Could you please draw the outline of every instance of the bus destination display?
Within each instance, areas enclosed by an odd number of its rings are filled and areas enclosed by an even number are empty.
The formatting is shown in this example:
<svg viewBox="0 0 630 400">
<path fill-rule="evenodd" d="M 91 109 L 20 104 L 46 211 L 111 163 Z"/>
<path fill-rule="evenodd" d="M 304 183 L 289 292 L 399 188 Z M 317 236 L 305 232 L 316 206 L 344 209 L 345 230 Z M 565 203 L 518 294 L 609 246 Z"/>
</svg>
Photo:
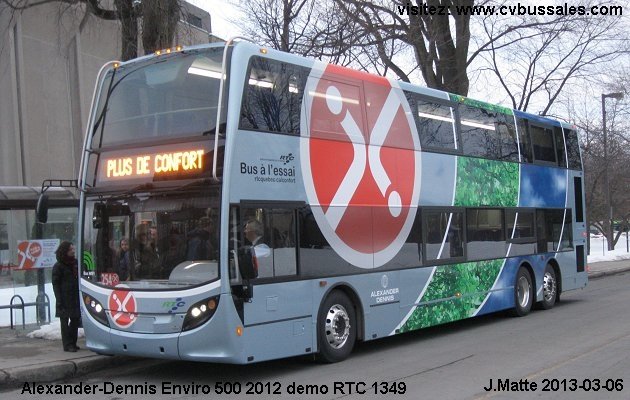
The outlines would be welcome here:
<svg viewBox="0 0 630 400">
<path fill-rule="evenodd" d="M 128 151 L 105 154 L 98 173 L 98 181 L 103 182 L 113 182 L 131 180 L 163 180 L 189 178 L 198 176 L 208 168 L 205 161 L 206 150 L 202 148 L 191 148 L 149 153 L 145 151 L 132 153 Z"/>
</svg>

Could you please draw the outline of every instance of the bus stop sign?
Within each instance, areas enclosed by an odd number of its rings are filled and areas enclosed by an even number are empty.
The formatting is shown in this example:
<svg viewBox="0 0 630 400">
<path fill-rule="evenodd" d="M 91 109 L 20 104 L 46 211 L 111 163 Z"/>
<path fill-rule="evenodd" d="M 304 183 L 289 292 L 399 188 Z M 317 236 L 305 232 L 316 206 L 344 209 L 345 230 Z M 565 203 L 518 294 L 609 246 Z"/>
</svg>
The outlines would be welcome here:
<svg viewBox="0 0 630 400">
<path fill-rule="evenodd" d="M 330 245 L 348 262 L 362 268 L 375 268 L 391 260 L 399 251 L 406 240 L 415 218 L 420 190 L 420 145 L 414 120 L 405 95 L 396 82 L 340 67 L 318 63 L 314 66 L 307 81 L 303 105 L 306 117 L 302 119 L 301 160 L 305 188 L 315 219 Z"/>
</svg>

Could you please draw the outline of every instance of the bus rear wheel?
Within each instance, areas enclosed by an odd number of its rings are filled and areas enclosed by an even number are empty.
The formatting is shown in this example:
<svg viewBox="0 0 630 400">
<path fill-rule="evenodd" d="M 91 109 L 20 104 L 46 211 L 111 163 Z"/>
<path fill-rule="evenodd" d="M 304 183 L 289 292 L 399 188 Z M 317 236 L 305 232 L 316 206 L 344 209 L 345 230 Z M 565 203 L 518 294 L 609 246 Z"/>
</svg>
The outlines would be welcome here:
<svg viewBox="0 0 630 400">
<path fill-rule="evenodd" d="M 540 308 L 547 310 L 553 308 L 556 302 L 557 298 L 558 286 L 557 277 L 554 269 L 551 265 L 547 264 L 544 274 L 543 279 L 543 300 L 539 304 Z"/>
<path fill-rule="evenodd" d="M 356 313 L 353 305 L 347 295 L 340 291 L 336 290 L 328 295 L 320 307 L 318 318 L 318 335 L 319 357 L 322 361 L 330 363 L 342 361 L 349 356 L 354 346 L 357 334 Z"/>
<path fill-rule="evenodd" d="M 517 317 L 522 317 L 527 315 L 531 310 L 534 298 L 534 293 L 531 275 L 527 269 L 521 266 L 517 274 L 514 289 L 514 294 L 515 306 L 511 313 Z"/>
</svg>

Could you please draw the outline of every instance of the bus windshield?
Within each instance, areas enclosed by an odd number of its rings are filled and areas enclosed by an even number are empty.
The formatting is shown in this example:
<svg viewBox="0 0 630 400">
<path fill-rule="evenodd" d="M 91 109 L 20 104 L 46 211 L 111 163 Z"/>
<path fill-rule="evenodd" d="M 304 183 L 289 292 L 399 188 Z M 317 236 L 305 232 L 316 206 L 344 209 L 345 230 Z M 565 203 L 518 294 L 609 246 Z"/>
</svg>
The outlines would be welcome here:
<svg viewBox="0 0 630 400">
<path fill-rule="evenodd" d="M 149 139 L 211 135 L 215 134 L 219 90 L 222 65 L 223 46 L 201 50 L 187 50 L 177 53 L 122 65 L 109 71 L 104 79 L 95 117 L 93 147 L 97 148 Z"/>
<path fill-rule="evenodd" d="M 134 289 L 161 289 L 184 288 L 219 279 L 218 260 L 218 241 L 219 197 L 217 189 L 211 188 L 195 193 L 181 193 L 170 195 L 145 193 L 108 199 L 87 199 L 84 218 L 84 250 L 82 260 L 82 276 L 95 283 L 107 286 L 122 284 Z"/>
</svg>

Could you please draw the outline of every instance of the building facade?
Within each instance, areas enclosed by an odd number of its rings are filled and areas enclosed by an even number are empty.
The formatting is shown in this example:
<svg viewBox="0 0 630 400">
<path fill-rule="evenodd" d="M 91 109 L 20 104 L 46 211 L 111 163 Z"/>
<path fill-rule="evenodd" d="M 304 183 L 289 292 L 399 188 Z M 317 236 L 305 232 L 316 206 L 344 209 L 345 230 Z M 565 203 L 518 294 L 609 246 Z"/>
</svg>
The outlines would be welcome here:
<svg viewBox="0 0 630 400">
<path fill-rule="evenodd" d="M 0 3 L 0 193 L 25 194 L 24 202 L 0 195 L 0 305 L 6 305 L 11 297 L 18 293 L 26 302 L 35 301 L 38 292 L 44 289 L 51 299 L 54 313 L 54 299 L 50 285 L 50 272 L 26 271 L 20 267 L 23 260 L 18 257 L 18 243 L 36 239 L 76 240 L 77 213 L 70 208 L 51 212 L 49 228 L 36 227 L 33 196 L 45 179 L 74 179 L 78 176 L 81 153 L 92 96 L 98 71 L 105 62 L 118 59 L 121 52 L 120 25 L 117 21 L 106 21 L 88 13 L 84 5 L 69 6 L 62 2 L 53 2 L 33 7 L 22 12 L 13 12 Z M 211 22 L 209 13 L 183 1 L 181 16 L 174 44 L 186 45 L 208 43 L 211 39 Z M 0 315 L 0 326 L 8 325 L 9 314 L 3 311 Z M 27 310 L 27 323 L 35 321 L 35 308 Z M 139 37 L 139 54 L 143 54 Z"/>
<path fill-rule="evenodd" d="M 107 21 L 85 13 L 84 6 L 69 7 L 62 3 L 53 2 L 28 9 L 20 13 L 12 13 L 6 8 L 0 14 L 0 186 L 39 186 L 44 179 L 77 177 L 81 149 L 95 80 L 99 69 L 106 61 L 118 59 L 121 51 L 119 22 Z M 207 43 L 210 37 L 210 16 L 207 12 L 183 2 L 182 18 L 175 41 L 179 45 Z"/>
</svg>

